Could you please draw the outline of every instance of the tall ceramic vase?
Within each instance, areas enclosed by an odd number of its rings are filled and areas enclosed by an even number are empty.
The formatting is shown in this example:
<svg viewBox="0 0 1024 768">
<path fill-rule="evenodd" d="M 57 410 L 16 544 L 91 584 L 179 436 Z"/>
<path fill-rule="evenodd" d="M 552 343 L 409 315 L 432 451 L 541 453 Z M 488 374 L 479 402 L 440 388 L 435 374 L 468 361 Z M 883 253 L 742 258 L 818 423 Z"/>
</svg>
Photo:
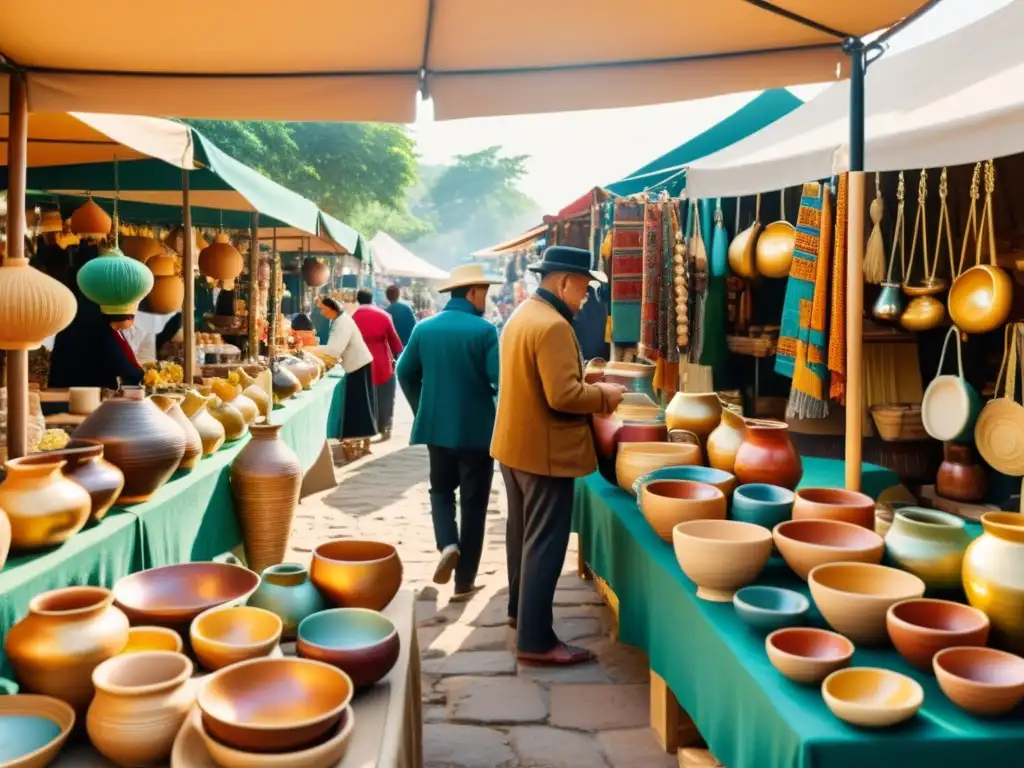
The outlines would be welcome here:
<svg viewBox="0 0 1024 768">
<path fill-rule="evenodd" d="M 185 451 L 177 470 L 190 471 L 197 465 L 203 454 L 203 444 L 198 430 L 181 409 L 181 405 L 184 399 L 183 395 L 155 394 L 149 398 L 179 426 L 185 438 Z"/>
<path fill-rule="evenodd" d="M 1018 653 L 1024 653 L 1024 570 L 1021 566 L 1024 561 L 1024 514 L 1008 512 L 993 512 L 982 515 L 983 534 L 969 545 L 964 555 L 962 568 L 963 586 L 970 604 L 987 614 L 991 622 L 993 645 Z"/>
<path fill-rule="evenodd" d="M 63 476 L 64 461 L 51 459 L 42 463 L 35 463 L 32 456 L 9 461 L 5 464 L 6 478 L 0 485 L 0 508 L 6 512 L 11 528 L 11 549 L 15 551 L 33 551 L 58 545 L 68 540 L 88 522 L 91 511 L 91 499 L 88 492 L 78 484 Z"/>
<path fill-rule="evenodd" d="M 757 483 L 773 484 L 792 490 L 796 487 L 803 475 L 802 462 L 790 437 L 788 426 L 785 422 L 752 419 L 745 422 L 745 432 L 736 454 L 734 473 L 740 484 Z"/>
<path fill-rule="evenodd" d="M 302 469 L 296 454 L 279 439 L 280 425 L 257 424 L 251 427 L 252 438 L 231 464 L 230 473 L 231 490 L 237 506 L 248 566 L 259 573 L 270 566 L 281 563 L 285 556 L 302 481 Z"/>
</svg>

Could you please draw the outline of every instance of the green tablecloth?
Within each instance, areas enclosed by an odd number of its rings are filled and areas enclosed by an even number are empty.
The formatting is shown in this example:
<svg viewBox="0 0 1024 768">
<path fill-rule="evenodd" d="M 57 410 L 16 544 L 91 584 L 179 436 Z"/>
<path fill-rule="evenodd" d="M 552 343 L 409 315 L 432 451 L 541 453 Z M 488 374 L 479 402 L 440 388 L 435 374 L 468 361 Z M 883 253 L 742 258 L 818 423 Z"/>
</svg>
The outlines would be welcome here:
<svg viewBox="0 0 1024 768">
<path fill-rule="evenodd" d="M 916 672 L 893 649 L 856 649 L 854 666 L 883 666 L 908 674 L 925 687 L 925 705 L 912 721 L 885 731 L 865 731 L 841 722 L 825 706 L 818 686 L 800 686 L 782 677 L 767 660 L 763 637 L 750 631 L 736 615 L 731 604 L 718 604 L 696 599 L 695 586 L 679 569 L 672 546 L 662 541 L 645 521 L 633 498 L 595 474 L 577 481 L 573 521 L 587 565 L 610 585 L 619 600 L 620 640 L 646 651 L 652 669 L 664 679 L 720 761 L 729 768 L 935 768 L 939 766 L 1002 765 L 1024 749 L 1024 727 L 1019 716 L 985 721 L 967 714 L 945 699 L 932 676 Z M 843 485 L 843 462 L 823 459 L 805 459 L 804 485 Z M 772 560 L 758 582 L 808 591 L 780 560 Z M 894 474 L 878 467 L 865 466 L 864 489 L 874 495 L 899 482 Z M 811 617 L 814 624 L 825 626 L 819 615 Z"/>
</svg>

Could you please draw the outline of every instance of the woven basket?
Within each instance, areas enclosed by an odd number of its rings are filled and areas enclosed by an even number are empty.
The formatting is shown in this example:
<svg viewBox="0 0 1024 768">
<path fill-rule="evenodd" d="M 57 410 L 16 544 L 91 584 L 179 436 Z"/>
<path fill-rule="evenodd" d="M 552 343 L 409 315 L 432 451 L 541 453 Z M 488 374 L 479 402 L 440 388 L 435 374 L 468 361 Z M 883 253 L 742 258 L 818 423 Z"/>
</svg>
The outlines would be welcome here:
<svg viewBox="0 0 1024 768">
<path fill-rule="evenodd" d="M 726 336 L 728 349 L 734 354 L 762 358 L 775 355 L 778 339 L 776 337 L 766 336 L 757 337 L 749 336 Z"/>
<path fill-rule="evenodd" d="M 895 442 L 925 440 L 929 437 L 924 428 L 921 413 L 921 406 L 917 404 L 880 404 L 871 406 L 870 411 L 879 435 L 884 441 Z"/>
</svg>

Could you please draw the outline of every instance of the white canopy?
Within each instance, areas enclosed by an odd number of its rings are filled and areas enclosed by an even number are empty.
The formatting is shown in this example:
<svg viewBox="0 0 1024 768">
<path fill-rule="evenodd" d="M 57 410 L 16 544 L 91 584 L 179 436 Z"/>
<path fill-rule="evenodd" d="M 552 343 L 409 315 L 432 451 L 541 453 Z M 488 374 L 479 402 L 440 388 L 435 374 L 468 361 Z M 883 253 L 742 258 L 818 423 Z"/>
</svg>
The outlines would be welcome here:
<svg viewBox="0 0 1024 768">
<path fill-rule="evenodd" d="M 960 30 L 889 59 L 886 55 L 869 67 L 866 78 L 866 126 L 865 171 L 876 172 L 965 164 L 1024 151 L 1024 50 L 1019 37 L 1024 27 L 1024 2 L 1017 1 Z M 690 165 L 687 177 L 687 193 L 698 198 L 737 196 L 780 189 L 848 170 L 849 110 L 849 80 L 831 86 L 815 98 L 750 137 Z"/>
<path fill-rule="evenodd" d="M 402 277 L 432 280 L 444 280 L 449 277 L 449 273 L 434 266 L 412 253 L 386 233 L 382 231 L 377 233 L 369 242 L 375 271 L 394 277 Z"/>
</svg>

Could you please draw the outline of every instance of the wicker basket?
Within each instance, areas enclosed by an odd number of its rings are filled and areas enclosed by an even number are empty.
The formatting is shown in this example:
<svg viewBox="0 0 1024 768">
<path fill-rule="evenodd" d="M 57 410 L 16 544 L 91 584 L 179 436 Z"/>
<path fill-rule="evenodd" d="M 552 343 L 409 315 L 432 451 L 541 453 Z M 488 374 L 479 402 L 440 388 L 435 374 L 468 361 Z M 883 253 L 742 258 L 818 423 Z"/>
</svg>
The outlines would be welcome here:
<svg viewBox="0 0 1024 768">
<path fill-rule="evenodd" d="M 726 336 L 728 349 L 734 354 L 762 358 L 775 355 L 778 338 L 771 336 Z"/>
<path fill-rule="evenodd" d="M 871 406 L 870 411 L 879 435 L 884 441 L 895 442 L 926 440 L 930 438 L 924 428 L 921 415 L 921 406 L 917 404 L 881 404 Z"/>
</svg>

